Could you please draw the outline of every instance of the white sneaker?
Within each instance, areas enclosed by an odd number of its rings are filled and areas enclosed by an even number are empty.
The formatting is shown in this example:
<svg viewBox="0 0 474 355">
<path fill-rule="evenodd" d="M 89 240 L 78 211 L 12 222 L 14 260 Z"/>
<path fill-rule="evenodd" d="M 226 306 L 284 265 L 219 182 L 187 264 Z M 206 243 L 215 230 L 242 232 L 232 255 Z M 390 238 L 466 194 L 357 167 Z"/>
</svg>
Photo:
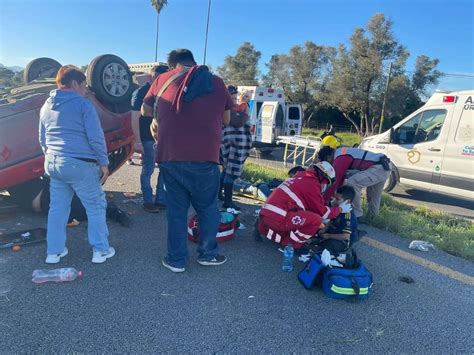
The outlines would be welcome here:
<svg viewBox="0 0 474 355">
<path fill-rule="evenodd" d="M 115 250 L 113 247 L 109 247 L 109 249 L 107 252 L 95 251 L 93 253 L 92 263 L 103 263 L 109 258 L 113 257 L 115 254 Z"/>
<path fill-rule="evenodd" d="M 46 259 L 45 262 L 45 263 L 50 264 L 54 264 L 59 263 L 60 259 L 68 254 L 68 249 L 65 247 L 62 253 L 58 254 L 48 254 Z"/>
</svg>

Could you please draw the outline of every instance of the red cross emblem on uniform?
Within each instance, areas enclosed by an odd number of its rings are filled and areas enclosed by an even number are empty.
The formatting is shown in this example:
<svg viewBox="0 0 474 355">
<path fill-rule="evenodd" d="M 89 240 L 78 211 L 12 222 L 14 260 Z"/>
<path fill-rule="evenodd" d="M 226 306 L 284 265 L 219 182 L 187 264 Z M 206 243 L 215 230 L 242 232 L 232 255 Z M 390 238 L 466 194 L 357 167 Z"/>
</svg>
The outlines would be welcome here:
<svg viewBox="0 0 474 355">
<path fill-rule="evenodd" d="M 303 223 L 303 219 L 299 216 L 294 216 L 291 221 L 292 221 L 292 224 L 297 225 L 301 225 Z"/>
</svg>

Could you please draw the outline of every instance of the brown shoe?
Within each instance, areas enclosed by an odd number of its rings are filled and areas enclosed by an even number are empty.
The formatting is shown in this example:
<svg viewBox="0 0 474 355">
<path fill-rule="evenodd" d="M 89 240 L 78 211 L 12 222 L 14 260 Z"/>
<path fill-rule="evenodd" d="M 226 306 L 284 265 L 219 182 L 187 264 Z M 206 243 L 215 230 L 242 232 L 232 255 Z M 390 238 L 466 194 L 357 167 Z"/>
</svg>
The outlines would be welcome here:
<svg viewBox="0 0 474 355">
<path fill-rule="evenodd" d="M 152 203 L 144 203 L 143 206 L 144 210 L 150 213 L 158 213 L 160 212 L 160 208 L 159 208 Z"/>
</svg>

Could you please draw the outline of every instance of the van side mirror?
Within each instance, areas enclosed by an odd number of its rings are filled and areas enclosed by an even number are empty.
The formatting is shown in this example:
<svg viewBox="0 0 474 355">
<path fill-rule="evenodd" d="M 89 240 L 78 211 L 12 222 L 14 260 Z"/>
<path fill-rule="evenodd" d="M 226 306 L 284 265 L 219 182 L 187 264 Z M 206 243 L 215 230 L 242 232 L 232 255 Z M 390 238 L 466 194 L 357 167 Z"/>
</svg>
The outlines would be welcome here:
<svg viewBox="0 0 474 355">
<path fill-rule="evenodd" d="M 393 127 L 390 129 L 389 138 L 389 143 L 396 143 L 396 133 Z"/>
</svg>

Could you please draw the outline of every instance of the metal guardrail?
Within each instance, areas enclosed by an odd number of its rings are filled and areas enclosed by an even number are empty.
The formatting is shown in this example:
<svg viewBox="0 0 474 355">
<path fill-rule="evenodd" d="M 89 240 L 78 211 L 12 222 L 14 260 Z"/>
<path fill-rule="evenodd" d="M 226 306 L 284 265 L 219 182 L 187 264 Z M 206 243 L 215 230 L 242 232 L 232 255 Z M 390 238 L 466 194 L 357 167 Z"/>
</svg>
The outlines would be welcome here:
<svg viewBox="0 0 474 355">
<path fill-rule="evenodd" d="M 277 144 L 283 144 L 285 145 L 283 161 L 286 168 L 289 160 L 293 159 L 293 164 L 296 165 L 297 161 L 300 157 L 302 158 L 301 162 L 303 166 L 308 166 L 312 164 L 315 159 L 318 152 L 322 144 L 321 138 L 313 136 L 279 136 L 277 140 Z"/>
</svg>

